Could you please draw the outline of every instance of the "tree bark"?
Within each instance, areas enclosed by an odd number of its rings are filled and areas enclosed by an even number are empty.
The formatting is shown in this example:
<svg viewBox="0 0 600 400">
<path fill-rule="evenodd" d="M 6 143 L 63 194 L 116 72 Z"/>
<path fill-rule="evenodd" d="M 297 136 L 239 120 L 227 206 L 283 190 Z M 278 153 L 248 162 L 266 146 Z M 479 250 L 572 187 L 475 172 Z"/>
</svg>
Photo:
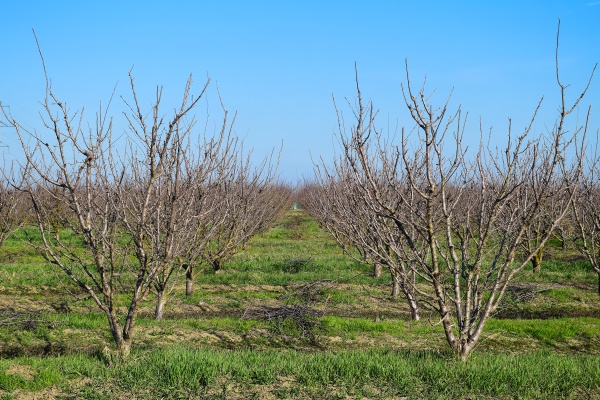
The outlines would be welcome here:
<svg viewBox="0 0 600 400">
<path fill-rule="evenodd" d="M 166 299 L 167 295 L 166 296 L 165 288 L 159 288 L 157 294 L 155 313 L 155 320 L 161 320 L 163 319 L 164 311 L 164 307 L 166 303 Z"/>
<path fill-rule="evenodd" d="M 194 293 L 194 283 L 193 268 L 191 265 L 186 267 L 186 296 L 192 296 Z"/>
<path fill-rule="evenodd" d="M 118 319 L 114 310 L 107 310 L 106 313 L 109 325 L 113 339 L 118 348 L 123 341 L 123 337 L 121 328 Z"/>
<path fill-rule="evenodd" d="M 420 319 L 420 315 L 418 305 L 416 301 L 416 300 L 412 294 L 408 295 L 407 294 L 407 298 L 409 306 L 411 313 L 411 319 L 414 321 L 419 321 Z"/>
<path fill-rule="evenodd" d="M 460 349 L 459 354 L 463 363 L 466 363 L 474 347 L 474 346 L 471 345 L 467 343 L 468 344 L 464 344 Z"/>
<path fill-rule="evenodd" d="M 122 359 L 126 359 L 128 358 L 130 354 L 131 344 L 131 339 L 127 339 L 129 340 L 124 340 L 119 343 L 117 347 L 117 352 L 118 356 Z"/>
<path fill-rule="evenodd" d="M 221 264 L 220 260 L 217 259 L 212 262 L 213 268 L 215 273 L 217 273 L 219 272 L 221 268 Z"/>
<path fill-rule="evenodd" d="M 543 257 L 543 248 L 541 248 L 532 258 L 531 260 L 533 273 L 539 273 L 541 270 L 541 265 Z"/>
<path fill-rule="evenodd" d="M 378 264 L 375 264 L 374 267 L 373 274 L 375 278 L 379 278 L 381 276 L 382 272 L 382 266 Z"/>
<path fill-rule="evenodd" d="M 112 309 L 106 310 L 106 311 L 107 317 L 112 336 L 116 346 L 116 353 L 119 358 L 124 360 L 129 356 L 131 347 L 131 324 L 128 318 L 125 325 L 127 329 L 122 329 L 115 311 Z"/>
<path fill-rule="evenodd" d="M 392 286 L 391 297 L 395 299 L 399 296 L 401 290 L 400 285 L 400 277 L 392 271 Z"/>
</svg>

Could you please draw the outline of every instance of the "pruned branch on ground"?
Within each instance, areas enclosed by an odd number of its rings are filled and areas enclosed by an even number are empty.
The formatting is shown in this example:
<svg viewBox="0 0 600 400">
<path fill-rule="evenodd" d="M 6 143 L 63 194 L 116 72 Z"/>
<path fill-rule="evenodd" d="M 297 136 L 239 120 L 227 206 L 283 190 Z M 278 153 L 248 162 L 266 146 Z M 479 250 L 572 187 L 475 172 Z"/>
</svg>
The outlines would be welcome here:
<svg viewBox="0 0 600 400">
<path fill-rule="evenodd" d="M 35 331 L 40 325 L 51 328 L 56 328 L 58 321 L 49 319 L 40 312 L 24 311 L 0 311 L 0 327 L 5 327 L 13 329 L 21 329 L 31 331 Z"/>
<path fill-rule="evenodd" d="M 242 319 L 258 319 L 273 322 L 278 330 L 277 334 L 284 334 L 282 323 L 285 321 L 292 321 L 296 327 L 300 330 L 300 337 L 314 340 L 315 336 L 314 330 L 318 323 L 318 318 L 323 316 L 323 311 L 314 309 L 303 305 L 291 305 L 289 306 L 265 306 L 253 308 L 247 308 L 243 314 Z"/>
<path fill-rule="evenodd" d="M 282 300 L 291 300 L 296 299 L 301 301 L 305 304 L 325 303 L 326 304 L 328 300 L 325 296 L 325 291 L 333 286 L 335 281 L 327 279 L 323 279 L 295 286 L 290 288 L 291 292 L 279 297 Z"/>
</svg>

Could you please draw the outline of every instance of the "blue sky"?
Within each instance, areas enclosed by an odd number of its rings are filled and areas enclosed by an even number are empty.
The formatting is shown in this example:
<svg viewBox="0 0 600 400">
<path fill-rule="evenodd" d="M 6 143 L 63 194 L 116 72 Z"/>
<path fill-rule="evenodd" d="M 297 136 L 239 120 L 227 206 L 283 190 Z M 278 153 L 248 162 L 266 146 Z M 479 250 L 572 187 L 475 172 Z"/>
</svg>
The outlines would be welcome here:
<svg viewBox="0 0 600 400">
<path fill-rule="evenodd" d="M 0 99 L 26 126 L 39 127 L 39 102 L 44 96 L 44 77 L 31 29 L 35 28 L 56 93 L 73 109 L 85 106 L 91 122 L 100 101 L 106 102 L 117 84 L 117 94 L 128 96 L 127 72 L 133 67 L 137 88 L 149 106 L 156 86 L 163 85 L 165 112 L 176 106 L 188 75 L 192 72 L 198 90 L 208 75 L 218 85 L 226 108 L 238 112 L 235 131 L 260 158 L 283 142 L 284 148 L 280 168 L 281 176 L 292 181 L 312 174 L 311 156 L 332 159 L 336 142 L 336 117 L 331 94 L 340 100 L 354 96 L 354 63 L 357 62 L 363 96 L 371 98 L 380 112 L 379 126 L 393 133 L 397 126 L 412 127 L 404 108 L 400 84 L 405 81 L 404 61 L 408 59 L 412 81 L 418 86 L 426 75 L 429 89 L 435 89 L 440 103 L 453 87 L 452 104 L 470 113 L 464 141 L 474 145 L 479 139 L 479 118 L 486 128 L 493 126 L 494 140 L 504 141 L 508 117 L 512 117 L 515 132 L 526 125 L 541 96 L 546 96 L 535 130 L 540 132 L 553 124 L 559 99 L 554 73 L 554 57 L 557 23 L 561 17 L 560 62 L 563 81 L 571 84 L 569 95 L 574 99 L 582 89 L 594 64 L 600 61 L 600 0 L 486 1 L 312 1 L 111 1 L 0 1 Z M 6 160 L 18 156 L 19 151 L 14 131 L 0 127 L 1 152 Z M 600 105 L 600 72 L 579 111 L 582 119 L 588 104 Z M 207 98 L 212 117 L 219 118 L 218 99 L 213 87 Z M 594 137 L 600 121 L 600 113 L 593 111 L 591 128 Z"/>
</svg>

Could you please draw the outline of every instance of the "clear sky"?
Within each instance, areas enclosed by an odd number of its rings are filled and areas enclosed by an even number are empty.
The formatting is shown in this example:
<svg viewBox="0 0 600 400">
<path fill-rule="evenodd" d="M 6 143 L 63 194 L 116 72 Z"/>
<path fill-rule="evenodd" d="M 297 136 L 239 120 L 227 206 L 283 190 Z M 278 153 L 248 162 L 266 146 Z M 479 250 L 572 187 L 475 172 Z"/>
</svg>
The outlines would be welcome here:
<svg viewBox="0 0 600 400">
<path fill-rule="evenodd" d="M 536 130 L 542 131 L 553 124 L 559 99 L 555 78 L 554 62 L 557 22 L 561 18 L 560 62 L 563 81 L 572 84 L 569 94 L 574 99 L 582 89 L 594 64 L 600 61 L 600 0 L 414 1 L 294 0 L 149 1 L 52 1 L 0 0 L 0 99 L 27 126 L 39 126 L 39 102 L 44 97 L 44 78 L 32 30 L 37 32 L 55 92 L 73 109 L 85 106 L 91 122 L 99 101 L 106 102 L 117 84 L 117 94 L 128 96 L 127 72 L 133 67 L 137 88 L 149 106 L 156 86 L 163 85 L 165 111 L 176 105 L 188 75 L 192 72 L 198 90 L 208 75 L 218 84 L 223 101 L 228 110 L 239 112 L 234 130 L 259 157 L 284 143 L 280 172 L 284 179 L 294 180 L 312 175 L 312 157 L 332 158 L 336 144 L 336 117 L 331 94 L 340 100 L 354 96 L 354 62 L 358 67 L 362 91 L 380 110 L 379 126 L 392 132 L 399 126 L 413 127 L 404 109 L 400 85 L 405 79 L 404 63 L 407 58 L 412 79 L 418 87 L 426 75 L 428 88 L 437 90 L 439 102 L 454 88 L 452 105 L 469 112 L 469 124 L 465 134 L 467 143 L 477 143 L 480 117 L 485 128 L 493 126 L 495 139 L 504 140 L 508 117 L 512 117 L 515 130 L 523 129 L 541 96 L 546 95 Z M 19 155 L 14 131 L 0 127 L 1 152 L 6 160 Z M 582 118 L 589 103 L 600 107 L 600 71 L 579 113 Z M 213 89 L 207 96 L 212 115 L 218 119 L 218 99 Z M 594 111 L 592 119 L 593 137 L 600 124 L 600 110 Z"/>
</svg>

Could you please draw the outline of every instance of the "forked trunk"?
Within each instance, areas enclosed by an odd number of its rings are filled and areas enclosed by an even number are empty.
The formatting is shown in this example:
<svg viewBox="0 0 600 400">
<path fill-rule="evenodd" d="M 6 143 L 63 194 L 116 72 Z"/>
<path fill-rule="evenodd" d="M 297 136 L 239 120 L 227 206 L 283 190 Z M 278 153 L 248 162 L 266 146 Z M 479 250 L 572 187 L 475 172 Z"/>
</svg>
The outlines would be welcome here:
<svg viewBox="0 0 600 400">
<path fill-rule="evenodd" d="M 474 347 L 474 346 L 467 344 L 466 344 L 460 348 L 459 353 L 461 360 L 464 363 L 466 363 Z"/>
<path fill-rule="evenodd" d="M 129 356 L 131 348 L 131 333 L 132 321 L 129 319 L 133 317 L 128 316 L 125 324 L 126 328 L 122 329 L 118 318 L 113 310 L 107 310 L 106 313 L 111 331 L 112 336 L 116 346 L 116 352 L 117 356 L 121 359 L 125 359 Z"/>
<path fill-rule="evenodd" d="M 453 328 L 447 327 L 444 322 L 444 327 L 447 339 L 453 352 L 460 358 L 462 362 L 467 362 L 468 358 L 475 347 L 477 341 L 476 339 L 459 337 L 454 336 L 454 332 L 448 332 Z"/>
<path fill-rule="evenodd" d="M 487 307 L 485 312 L 480 315 L 476 321 L 465 321 L 468 326 L 458 329 L 457 323 L 450 316 L 449 310 L 444 305 L 444 309 L 448 311 L 442 321 L 442 323 L 448 343 L 453 351 L 463 362 L 467 361 L 470 355 L 475 348 L 477 344 L 486 322 L 490 314 L 490 307 Z"/>
</svg>

